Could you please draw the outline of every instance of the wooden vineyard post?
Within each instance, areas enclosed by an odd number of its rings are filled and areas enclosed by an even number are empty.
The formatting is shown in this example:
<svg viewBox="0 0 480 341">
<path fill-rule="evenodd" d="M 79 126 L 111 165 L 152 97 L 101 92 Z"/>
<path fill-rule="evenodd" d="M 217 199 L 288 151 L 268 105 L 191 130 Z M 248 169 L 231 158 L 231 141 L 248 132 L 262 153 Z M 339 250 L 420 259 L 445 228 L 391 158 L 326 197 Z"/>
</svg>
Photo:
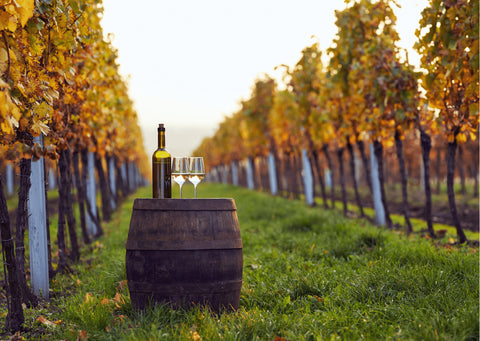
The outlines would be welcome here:
<svg viewBox="0 0 480 341">
<path fill-rule="evenodd" d="M 87 211 L 86 219 L 87 225 L 87 230 L 90 236 L 96 236 L 98 232 L 98 228 L 97 223 L 98 218 L 96 200 L 96 188 L 95 177 L 94 152 L 88 152 L 87 163 L 86 167 L 87 167 L 86 193 Z"/>
<path fill-rule="evenodd" d="M 108 165 L 107 166 L 109 183 L 110 185 L 110 199 L 112 212 L 115 211 L 116 207 L 116 198 L 115 200 L 116 194 L 116 184 L 115 171 L 114 158 L 112 157 L 108 157 L 110 158 L 107 158 Z"/>
<path fill-rule="evenodd" d="M 221 165 L 221 183 L 223 184 L 227 184 L 228 182 L 228 167 L 225 165 Z"/>
<path fill-rule="evenodd" d="M 375 220 L 376 224 L 381 225 L 386 225 L 386 220 L 385 213 L 382 201 L 381 195 L 378 163 L 376 157 L 374 153 L 374 149 L 373 144 L 370 144 L 370 154 L 372 185 L 373 199 L 375 214 Z"/>
<path fill-rule="evenodd" d="M 136 189 L 139 185 L 140 181 L 140 177 L 136 163 L 132 162 L 133 174 L 133 185 L 132 192 L 136 190 Z"/>
<path fill-rule="evenodd" d="M 12 163 L 7 163 L 6 168 L 6 186 L 7 196 L 10 196 L 14 194 L 14 168 Z"/>
<path fill-rule="evenodd" d="M 276 170 L 275 159 L 272 153 L 269 153 L 268 158 L 269 171 L 269 175 L 271 194 L 273 195 L 277 195 L 278 191 L 276 174 Z"/>
<path fill-rule="evenodd" d="M 315 205 L 314 197 L 313 184 L 313 174 L 312 169 L 308 155 L 306 149 L 302 149 L 302 154 L 303 174 L 302 179 L 303 177 L 304 185 L 305 199 L 308 205 L 313 206 Z"/>
<path fill-rule="evenodd" d="M 237 165 L 235 161 L 232 161 L 231 165 L 232 175 L 232 183 L 234 186 L 238 186 L 239 185 L 238 170 Z"/>
<path fill-rule="evenodd" d="M 124 187 L 128 193 L 127 171 L 127 167 L 125 161 L 124 161 L 121 166 L 121 177 L 123 181 Z"/>
<path fill-rule="evenodd" d="M 230 165 L 224 165 L 224 171 L 225 183 L 227 184 L 231 183 L 229 181 L 229 175 L 231 170 L 229 166 Z"/>
<path fill-rule="evenodd" d="M 135 181 L 136 179 L 135 174 L 135 170 L 133 162 L 128 162 L 127 167 L 128 180 L 129 188 L 129 192 L 132 193 L 135 189 Z"/>
<path fill-rule="evenodd" d="M 50 167 L 48 169 L 48 186 L 49 190 L 54 190 L 56 187 L 56 177 L 54 168 Z"/>
<path fill-rule="evenodd" d="M 327 189 L 330 189 L 332 186 L 332 175 L 330 169 L 327 168 L 325 171 L 325 185 Z"/>
<path fill-rule="evenodd" d="M 208 181 L 214 182 L 215 184 L 216 180 L 215 177 L 216 167 L 212 167 L 214 168 L 211 168 L 207 175 Z"/>
<path fill-rule="evenodd" d="M 219 178 L 219 183 L 224 184 L 225 184 L 224 171 L 224 166 L 222 165 L 220 165 L 216 168 L 218 168 Z"/>
<path fill-rule="evenodd" d="M 44 158 L 42 157 L 38 160 L 32 161 L 30 179 L 31 185 L 28 198 L 29 226 L 30 262 L 31 283 L 32 289 L 35 295 L 45 298 L 49 298 L 49 277 L 48 254 L 48 244 L 46 218 L 46 213 L 44 165 Z M 42 135 L 33 138 L 33 141 L 43 146 L 43 140 Z"/>
<path fill-rule="evenodd" d="M 250 157 L 249 156 L 246 160 L 246 167 L 247 179 L 247 183 L 248 189 L 254 190 L 254 185 L 252 161 Z"/>
<path fill-rule="evenodd" d="M 129 161 L 127 161 L 126 164 L 126 174 L 127 182 L 126 180 L 127 185 L 127 189 L 128 193 L 131 193 L 132 191 L 132 186 L 133 188 L 132 181 L 132 170 L 131 165 Z"/>
</svg>

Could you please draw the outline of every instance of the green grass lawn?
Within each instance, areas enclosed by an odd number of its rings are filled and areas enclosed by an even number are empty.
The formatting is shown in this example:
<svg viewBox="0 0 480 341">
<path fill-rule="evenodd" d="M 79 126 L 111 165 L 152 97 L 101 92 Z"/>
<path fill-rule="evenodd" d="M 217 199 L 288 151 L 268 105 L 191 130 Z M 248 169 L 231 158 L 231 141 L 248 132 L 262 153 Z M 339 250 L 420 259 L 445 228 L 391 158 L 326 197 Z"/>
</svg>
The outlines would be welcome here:
<svg viewBox="0 0 480 341">
<path fill-rule="evenodd" d="M 141 189 L 127 200 L 109 223 L 104 225 L 106 235 L 82 250 L 82 263 L 74 266 L 75 274 L 58 275 L 51 284 L 51 300 L 34 309 L 26 309 L 26 332 L 21 334 L 27 339 L 38 338 L 40 332 L 45 332 L 44 339 L 53 340 L 176 340 L 383 340 L 387 339 L 410 340 L 479 340 L 479 264 L 478 249 L 425 239 L 419 234 L 409 235 L 376 227 L 366 221 L 343 218 L 341 211 L 306 207 L 303 202 L 280 198 L 231 186 L 201 183 L 198 190 L 200 197 L 226 197 L 235 199 L 242 237 L 244 259 L 243 284 L 239 311 L 218 316 L 200 308 L 187 311 L 160 306 L 143 313 L 133 312 L 126 284 L 125 261 L 125 245 L 134 197 L 150 197 L 150 188 Z M 192 185 L 184 187 L 184 197 L 192 197 Z M 469 238 L 478 238 L 478 234 L 469 234 Z"/>
</svg>

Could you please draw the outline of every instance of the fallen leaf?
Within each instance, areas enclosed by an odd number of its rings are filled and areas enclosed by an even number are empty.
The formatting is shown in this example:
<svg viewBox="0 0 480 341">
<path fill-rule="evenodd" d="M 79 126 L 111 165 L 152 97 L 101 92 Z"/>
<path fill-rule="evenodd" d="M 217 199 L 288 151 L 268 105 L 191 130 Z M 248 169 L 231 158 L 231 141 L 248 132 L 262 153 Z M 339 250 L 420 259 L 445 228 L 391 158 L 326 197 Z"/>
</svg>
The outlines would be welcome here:
<svg viewBox="0 0 480 341">
<path fill-rule="evenodd" d="M 8 341 L 22 341 L 26 339 L 22 337 L 20 333 L 21 332 L 17 332 L 9 338 Z"/>
<path fill-rule="evenodd" d="M 117 290 L 120 291 L 124 291 L 122 290 L 126 287 L 127 283 L 127 280 L 123 280 L 119 282 Z"/>
<path fill-rule="evenodd" d="M 115 297 L 111 300 L 115 302 L 115 306 L 118 308 L 122 308 L 120 307 L 125 304 L 125 302 L 123 298 L 119 292 L 117 292 L 115 296 Z"/>
<path fill-rule="evenodd" d="M 190 339 L 194 341 L 201 341 L 202 339 L 200 335 L 199 335 L 197 331 L 192 332 L 191 330 L 190 332 Z"/>
<path fill-rule="evenodd" d="M 78 336 L 77 341 L 84 341 L 88 339 L 87 332 L 85 330 L 81 330 Z"/>
<path fill-rule="evenodd" d="M 61 321 L 57 323 L 58 322 L 53 322 L 49 320 L 42 315 L 38 317 L 36 321 L 40 323 L 49 327 L 56 327 Z"/>
<path fill-rule="evenodd" d="M 122 322 L 128 318 L 124 315 L 120 315 L 116 317 L 114 323 L 116 326 L 117 322 L 122 323 L 124 323 Z"/>
<path fill-rule="evenodd" d="M 89 291 L 85 296 L 85 302 L 88 303 L 91 301 L 92 301 L 92 295 Z"/>
</svg>

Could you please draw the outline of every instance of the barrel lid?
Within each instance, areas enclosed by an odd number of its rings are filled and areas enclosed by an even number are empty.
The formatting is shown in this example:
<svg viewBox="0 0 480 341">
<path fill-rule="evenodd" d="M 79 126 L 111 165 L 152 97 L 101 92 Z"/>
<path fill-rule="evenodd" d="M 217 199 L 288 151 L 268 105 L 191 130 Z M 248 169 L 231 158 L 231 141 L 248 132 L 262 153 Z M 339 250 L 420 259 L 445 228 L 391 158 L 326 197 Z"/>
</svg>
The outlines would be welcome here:
<svg viewBox="0 0 480 341">
<path fill-rule="evenodd" d="M 219 198 L 197 199 L 162 199 L 140 198 L 135 199 L 133 208 L 136 210 L 159 210 L 166 211 L 170 210 L 175 211 L 207 211 L 211 210 L 218 211 L 236 211 L 236 206 L 233 198 Z"/>
</svg>

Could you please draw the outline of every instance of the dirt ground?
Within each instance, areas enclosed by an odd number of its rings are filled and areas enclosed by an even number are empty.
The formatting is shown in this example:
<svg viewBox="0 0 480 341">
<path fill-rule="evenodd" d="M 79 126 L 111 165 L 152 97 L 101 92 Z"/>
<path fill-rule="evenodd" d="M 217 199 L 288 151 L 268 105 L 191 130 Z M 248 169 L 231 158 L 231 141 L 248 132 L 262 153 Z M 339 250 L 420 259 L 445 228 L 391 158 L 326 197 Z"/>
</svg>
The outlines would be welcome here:
<svg viewBox="0 0 480 341">
<path fill-rule="evenodd" d="M 479 199 L 467 194 L 465 197 L 459 195 L 457 201 L 457 211 L 462 227 L 466 230 L 477 232 L 479 231 L 479 220 L 480 215 L 479 208 Z M 439 201 L 437 196 L 437 200 L 432 205 L 432 216 L 435 229 L 435 224 L 441 224 L 453 226 L 453 221 L 446 193 Z M 425 206 L 424 202 L 425 198 L 423 193 L 419 192 L 409 193 L 409 198 L 408 205 L 410 218 L 425 219 Z M 403 207 L 401 193 L 393 193 L 390 191 L 387 195 L 388 207 L 391 214 L 403 215 Z M 362 204 L 366 207 L 373 208 L 373 203 L 370 195 L 361 195 Z M 349 195 L 348 202 L 355 204 L 353 195 Z M 337 200 L 341 197 L 338 193 Z"/>
</svg>

